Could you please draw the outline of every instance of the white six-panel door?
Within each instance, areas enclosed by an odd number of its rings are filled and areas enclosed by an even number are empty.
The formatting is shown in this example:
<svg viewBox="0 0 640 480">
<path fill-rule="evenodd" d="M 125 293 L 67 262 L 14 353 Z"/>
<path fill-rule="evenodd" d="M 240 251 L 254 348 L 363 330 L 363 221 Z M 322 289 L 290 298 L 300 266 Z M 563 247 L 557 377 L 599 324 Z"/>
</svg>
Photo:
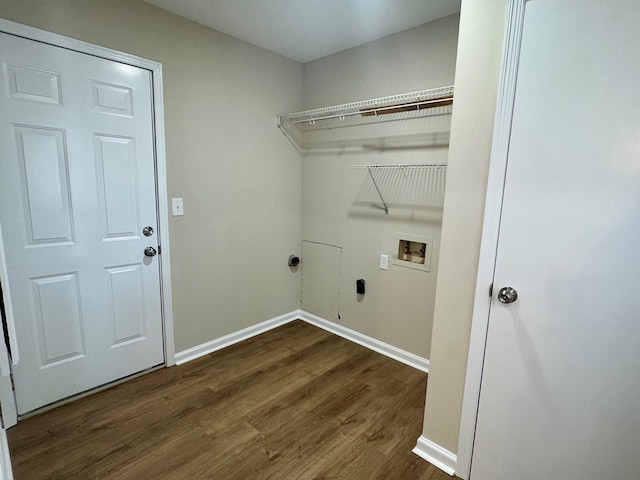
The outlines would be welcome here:
<svg viewBox="0 0 640 480">
<path fill-rule="evenodd" d="M 157 248 L 157 210 L 155 178 L 152 99 L 150 71 L 6 34 L 0 34 L 0 151 L 0 217 L 8 274 L 7 284 L 16 328 L 18 351 L 13 353 L 19 360 L 13 369 L 18 413 L 23 413 L 164 362 L 158 257 L 144 256 L 146 246 Z M 152 236 L 142 234 L 145 225 L 153 228 Z"/>
<path fill-rule="evenodd" d="M 640 2 L 633 0 L 602 1 L 598 0 L 529 0 L 526 5 L 493 290 L 470 480 L 626 480 L 640 478 L 640 195 Z M 518 300 L 504 305 L 498 299 L 500 289 L 509 286 L 517 290 Z"/>
</svg>

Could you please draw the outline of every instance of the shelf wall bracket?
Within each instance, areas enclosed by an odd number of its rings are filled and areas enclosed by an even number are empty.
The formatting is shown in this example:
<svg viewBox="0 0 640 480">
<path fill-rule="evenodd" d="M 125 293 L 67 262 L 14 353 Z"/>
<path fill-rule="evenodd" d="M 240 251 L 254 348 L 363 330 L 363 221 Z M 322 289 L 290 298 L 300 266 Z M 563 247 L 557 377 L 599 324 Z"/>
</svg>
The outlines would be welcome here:
<svg viewBox="0 0 640 480">
<path fill-rule="evenodd" d="M 379 187 L 373 174 L 372 169 L 371 167 L 367 167 L 367 170 L 370 176 L 374 186 L 376 190 L 384 208 L 386 216 L 389 213 L 388 206 L 385 201 Z"/>
</svg>

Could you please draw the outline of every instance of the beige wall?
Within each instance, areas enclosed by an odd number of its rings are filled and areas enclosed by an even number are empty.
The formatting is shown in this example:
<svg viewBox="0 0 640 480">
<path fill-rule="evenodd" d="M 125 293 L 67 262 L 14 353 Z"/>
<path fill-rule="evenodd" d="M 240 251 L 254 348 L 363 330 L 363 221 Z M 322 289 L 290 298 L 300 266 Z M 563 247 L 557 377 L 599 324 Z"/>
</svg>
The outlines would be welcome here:
<svg viewBox="0 0 640 480">
<path fill-rule="evenodd" d="M 304 80 L 304 107 L 308 109 L 409 92 L 453 84 L 457 43 L 459 15 L 454 15 L 354 48 L 311 62 L 304 64 L 303 76 Z"/>
<path fill-rule="evenodd" d="M 302 105 L 302 68 L 300 64 L 196 24 L 137 0 L 1 0 L 0 17 L 154 60 L 163 63 L 168 181 L 169 197 L 184 197 L 185 217 L 171 217 L 170 224 L 175 334 L 177 352 L 298 308 L 299 302 L 299 275 L 286 266 L 288 255 L 300 250 L 300 157 L 275 126 L 276 113 L 299 110 Z"/>
<path fill-rule="evenodd" d="M 314 155 L 303 157 L 303 211 L 302 308 L 362 333 L 425 358 L 429 358 L 442 212 L 441 203 L 417 204 L 404 195 L 412 184 L 413 171 L 407 180 L 397 178 L 380 181 L 390 204 L 389 216 L 373 205 L 376 201 L 365 170 L 349 170 L 348 164 L 387 163 L 447 163 L 446 134 L 444 143 L 428 149 L 350 154 Z M 304 103 L 307 109 L 449 85 L 453 84 L 458 30 L 458 16 L 454 15 L 374 42 L 304 64 Z M 391 255 L 397 252 L 396 233 L 410 234 L 434 238 L 431 272 L 427 273 L 392 265 L 385 271 L 379 269 L 379 254 Z M 330 132 L 321 137 L 350 139 L 422 132 L 448 132 L 450 115 L 372 127 L 353 127 Z M 355 282 L 359 277 L 367 281 L 367 294 L 357 297 Z M 317 242 L 338 247 L 323 248 L 307 242 Z M 340 268 L 340 272 L 328 271 L 329 268 Z"/>
<path fill-rule="evenodd" d="M 507 0 L 463 0 L 462 5 L 455 85 L 455 101 L 452 119 L 447 186 L 441 239 L 440 266 L 435 303 L 434 324 L 431 351 L 431 368 L 428 383 L 423 436 L 453 452 L 457 451 L 466 366 L 469 343 L 486 189 L 504 34 L 505 30 Z"/>
</svg>

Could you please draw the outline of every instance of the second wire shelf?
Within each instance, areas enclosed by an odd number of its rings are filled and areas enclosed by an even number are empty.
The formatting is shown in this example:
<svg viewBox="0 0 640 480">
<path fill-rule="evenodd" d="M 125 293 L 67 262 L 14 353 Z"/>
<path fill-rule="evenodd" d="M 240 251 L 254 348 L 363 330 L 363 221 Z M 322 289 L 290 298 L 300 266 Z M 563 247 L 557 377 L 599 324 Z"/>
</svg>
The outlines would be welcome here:
<svg viewBox="0 0 640 480">
<path fill-rule="evenodd" d="M 373 172 L 377 170 L 428 170 L 434 170 L 446 172 L 447 164 L 441 163 L 435 164 L 357 164 L 348 166 L 349 169 L 366 169 L 376 192 L 381 202 L 386 215 L 389 215 L 389 207 L 384 195 L 383 194 L 382 189 Z"/>
</svg>

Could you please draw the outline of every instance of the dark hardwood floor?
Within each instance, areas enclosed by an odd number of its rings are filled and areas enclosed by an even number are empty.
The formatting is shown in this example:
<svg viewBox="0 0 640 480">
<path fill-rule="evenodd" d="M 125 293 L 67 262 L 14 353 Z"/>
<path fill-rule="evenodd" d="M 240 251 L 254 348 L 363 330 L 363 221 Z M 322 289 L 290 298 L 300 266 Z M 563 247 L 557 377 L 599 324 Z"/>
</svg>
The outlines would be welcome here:
<svg viewBox="0 0 640 480">
<path fill-rule="evenodd" d="M 334 479 L 447 480 L 452 478 L 410 452 L 421 432 L 427 375 L 299 320 L 179 367 L 162 369 L 91 396 L 25 420 L 8 431 L 16 480 L 58 479 L 296 479 Z"/>
</svg>

